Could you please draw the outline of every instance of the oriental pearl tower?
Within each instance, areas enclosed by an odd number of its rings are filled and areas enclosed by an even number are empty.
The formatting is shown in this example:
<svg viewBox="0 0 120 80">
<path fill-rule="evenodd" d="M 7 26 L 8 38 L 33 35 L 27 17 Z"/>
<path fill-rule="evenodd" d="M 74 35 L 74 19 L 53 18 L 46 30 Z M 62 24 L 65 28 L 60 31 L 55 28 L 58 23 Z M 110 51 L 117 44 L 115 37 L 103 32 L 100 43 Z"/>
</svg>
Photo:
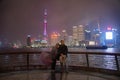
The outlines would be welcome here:
<svg viewBox="0 0 120 80">
<path fill-rule="evenodd" d="M 44 31 L 43 36 L 44 34 L 44 40 L 47 40 L 47 29 L 46 31 L 47 27 L 47 9 L 45 9 L 44 12 Z"/>
<path fill-rule="evenodd" d="M 43 46 L 47 45 L 48 41 L 47 28 L 47 9 L 45 9 L 44 12 L 44 29 L 43 36 L 43 40 L 40 42 L 43 44 L 45 45 Z"/>
</svg>

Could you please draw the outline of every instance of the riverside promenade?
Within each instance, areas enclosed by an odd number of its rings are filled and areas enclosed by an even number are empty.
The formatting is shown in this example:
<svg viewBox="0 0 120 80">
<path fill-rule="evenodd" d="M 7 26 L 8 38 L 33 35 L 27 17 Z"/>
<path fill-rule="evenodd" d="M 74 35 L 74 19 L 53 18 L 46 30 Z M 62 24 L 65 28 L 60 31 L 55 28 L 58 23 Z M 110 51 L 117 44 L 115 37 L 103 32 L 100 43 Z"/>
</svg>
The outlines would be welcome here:
<svg viewBox="0 0 120 80">
<path fill-rule="evenodd" d="M 34 48 L 30 49 L 26 48 L 28 49 L 10 49 L 0 50 L 0 80 L 22 80 L 120 80 L 120 53 L 119 49 L 115 49 L 111 48 L 102 50 L 100 49 L 90 50 L 78 48 L 69 48 L 69 51 L 67 61 L 67 66 L 68 72 L 51 72 L 50 67 L 46 66 L 41 60 L 40 57 L 42 52 L 51 54 L 50 53 L 51 48 L 47 49 L 46 48 L 38 49 L 40 48 L 32 49 Z M 59 68 L 59 65 L 57 65 L 57 68 Z"/>
</svg>

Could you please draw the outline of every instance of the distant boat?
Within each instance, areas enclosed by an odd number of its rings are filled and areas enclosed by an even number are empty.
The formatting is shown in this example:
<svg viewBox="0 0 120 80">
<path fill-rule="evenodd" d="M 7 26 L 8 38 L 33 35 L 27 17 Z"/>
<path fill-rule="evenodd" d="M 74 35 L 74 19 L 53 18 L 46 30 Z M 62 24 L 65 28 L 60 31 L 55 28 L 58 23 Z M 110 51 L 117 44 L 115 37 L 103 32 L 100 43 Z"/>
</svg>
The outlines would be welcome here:
<svg viewBox="0 0 120 80">
<path fill-rule="evenodd" d="M 86 49 L 107 49 L 108 47 L 104 45 L 104 46 L 99 45 L 96 45 L 92 46 L 86 46 Z"/>
</svg>

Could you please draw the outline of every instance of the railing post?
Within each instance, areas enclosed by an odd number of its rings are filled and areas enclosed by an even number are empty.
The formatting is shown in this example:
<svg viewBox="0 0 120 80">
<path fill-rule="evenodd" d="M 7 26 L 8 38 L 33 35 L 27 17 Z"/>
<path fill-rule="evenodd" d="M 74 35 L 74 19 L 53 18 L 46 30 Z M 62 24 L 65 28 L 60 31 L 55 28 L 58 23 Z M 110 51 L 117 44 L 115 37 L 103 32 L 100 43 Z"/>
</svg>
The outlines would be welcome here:
<svg viewBox="0 0 120 80">
<path fill-rule="evenodd" d="M 88 53 L 86 53 L 86 56 L 87 66 L 89 69 L 89 62 Z"/>
<path fill-rule="evenodd" d="M 27 53 L 27 70 L 29 70 L 29 53 Z"/>
<path fill-rule="evenodd" d="M 119 72 L 119 65 L 117 55 L 115 55 L 115 58 L 117 69 Z"/>
</svg>

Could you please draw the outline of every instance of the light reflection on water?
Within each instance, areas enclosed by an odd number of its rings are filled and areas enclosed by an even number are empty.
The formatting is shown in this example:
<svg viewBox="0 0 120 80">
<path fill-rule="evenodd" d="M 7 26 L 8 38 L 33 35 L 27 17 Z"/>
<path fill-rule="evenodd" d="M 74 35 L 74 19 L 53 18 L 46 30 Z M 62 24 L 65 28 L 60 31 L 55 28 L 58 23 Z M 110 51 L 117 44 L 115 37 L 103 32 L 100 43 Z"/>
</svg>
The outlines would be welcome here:
<svg viewBox="0 0 120 80">
<path fill-rule="evenodd" d="M 86 52 L 101 52 L 114 53 L 120 53 L 120 49 L 118 48 L 113 48 L 101 49 L 92 49 L 80 48 L 70 48 L 67 50 L 71 51 L 75 51 L 75 52 L 79 51 Z"/>
<path fill-rule="evenodd" d="M 115 56 L 111 55 L 91 55 L 93 54 L 89 55 L 89 60 L 91 68 L 92 67 L 100 68 L 107 69 L 117 70 L 116 61 L 115 60 Z"/>
</svg>

